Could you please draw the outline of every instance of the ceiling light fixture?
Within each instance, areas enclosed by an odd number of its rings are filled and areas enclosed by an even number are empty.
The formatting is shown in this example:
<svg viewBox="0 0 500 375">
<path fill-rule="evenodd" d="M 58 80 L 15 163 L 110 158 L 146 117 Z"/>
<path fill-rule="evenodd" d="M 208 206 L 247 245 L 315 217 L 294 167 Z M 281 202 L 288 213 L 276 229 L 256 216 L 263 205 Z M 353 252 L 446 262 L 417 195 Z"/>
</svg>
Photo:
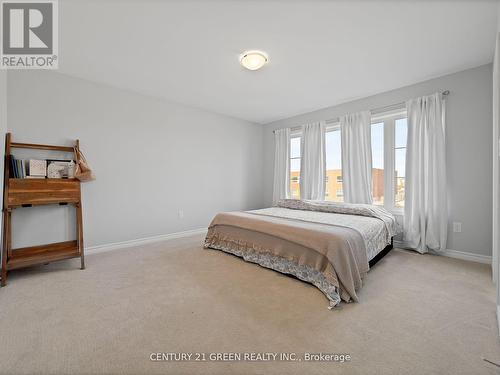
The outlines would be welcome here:
<svg viewBox="0 0 500 375">
<path fill-rule="evenodd" d="M 247 51 L 240 55 L 240 61 L 241 65 L 247 69 L 254 71 L 259 69 L 265 65 L 268 61 L 268 57 L 267 54 L 261 51 Z"/>
</svg>

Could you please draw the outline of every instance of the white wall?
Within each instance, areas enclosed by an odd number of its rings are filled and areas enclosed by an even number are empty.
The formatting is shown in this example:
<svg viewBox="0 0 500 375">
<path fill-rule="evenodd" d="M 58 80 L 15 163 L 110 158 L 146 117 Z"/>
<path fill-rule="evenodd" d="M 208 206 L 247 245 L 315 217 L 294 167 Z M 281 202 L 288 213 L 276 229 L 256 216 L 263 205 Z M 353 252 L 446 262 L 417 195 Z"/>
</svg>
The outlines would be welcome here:
<svg viewBox="0 0 500 375">
<path fill-rule="evenodd" d="M 463 233 L 453 233 L 449 225 L 448 248 L 485 255 L 491 255 L 492 179 L 492 65 L 487 65 L 377 95 L 272 123 L 262 127 L 250 123 L 70 77 L 53 72 L 31 71 L 9 71 L 8 76 L 8 123 L 14 139 L 29 142 L 64 143 L 78 137 L 97 175 L 97 181 L 83 185 L 86 244 L 90 246 L 174 232 L 206 226 L 215 213 L 222 210 L 233 210 L 263 207 L 270 204 L 272 196 L 273 154 L 274 150 L 272 129 L 300 125 L 309 121 L 333 118 L 349 112 L 385 106 L 439 90 L 449 89 L 448 106 L 447 151 L 450 221 L 461 221 Z M 51 208 L 19 209 L 14 214 L 14 247 L 70 238 L 74 235 L 71 208 Z M 179 209 L 184 210 L 185 218 L 178 219 Z"/>
<path fill-rule="evenodd" d="M 4 165 L 5 143 L 5 135 L 7 127 L 7 73 L 5 70 L 1 70 L 0 73 L 0 186 L 2 186 L 2 192 L 3 190 L 3 183 Z M 4 216 L 0 215 L 0 228 L 3 224 L 3 217 Z M 3 196 L 1 199 L 0 206 L 3 210 Z M 1 247 L 0 248 L 0 261 L 2 257 Z"/>
<path fill-rule="evenodd" d="M 5 134 L 7 130 L 7 71 L 1 69 L 0 74 L 0 186 L 2 186 L 2 192 L 3 190 L 4 161 L 5 145 Z M 0 207 L 3 207 L 3 196 L 0 203 Z M 0 226 L 2 222 L 1 215 L 0 218 Z"/>
<path fill-rule="evenodd" d="M 274 147 L 272 130 L 279 128 L 298 126 L 311 121 L 335 118 L 346 113 L 381 107 L 397 103 L 416 97 L 447 89 L 452 91 L 447 100 L 447 158 L 450 223 L 448 237 L 448 249 L 487 255 L 491 255 L 492 241 L 491 219 L 492 215 L 492 178 L 491 174 L 492 162 L 491 158 L 492 148 L 492 64 L 484 66 L 449 75 L 377 95 L 274 122 L 265 126 L 264 141 L 265 159 L 264 190 L 265 204 L 270 204 L 272 199 L 272 190 Z M 452 221 L 462 222 L 462 233 L 452 233 Z"/>
<path fill-rule="evenodd" d="M 240 210 L 260 207 L 262 199 L 263 126 L 224 116 L 66 76 L 58 73 L 42 71 L 10 71 L 8 75 L 8 125 L 15 141 L 56 144 L 71 144 L 71 140 L 79 137 L 81 146 L 96 174 L 98 180 L 83 185 L 84 226 L 86 246 L 91 246 L 206 227 L 215 213 L 224 210 Z M 74 236 L 73 209 L 61 207 L 23 208 L 13 212 L 13 233 L 14 247 L 63 240 Z M 17 153 L 22 157 L 36 156 L 31 152 Z M 184 218 L 178 218 L 178 210 L 183 210 Z"/>
<path fill-rule="evenodd" d="M 493 181 L 492 188 L 492 206 L 493 210 L 492 221 L 492 270 L 494 283 L 497 283 L 497 295 L 498 293 L 498 272 L 499 264 L 498 260 L 499 246 L 498 238 L 499 234 L 499 214 L 500 210 L 499 189 L 500 178 L 499 167 L 499 137 L 500 125 L 499 121 L 500 103 L 500 77 L 499 73 L 500 63 L 500 34 L 497 33 L 497 36 L 493 66 L 493 99 L 492 103 L 493 107 L 493 122 L 492 130 L 493 134 L 492 141 L 493 139 L 492 146 L 493 150 L 492 155 L 492 161 L 493 165 L 492 170 L 492 177 Z"/>
<path fill-rule="evenodd" d="M 493 194 L 492 237 L 492 266 L 493 280 L 496 285 L 496 308 L 499 333 L 500 335 L 500 285 L 499 281 L 500 267 L 499 255 L 500 251 L 500 199 L 499 195 L 500 185 L 500 71 L 500 5 L 499 3 L 497 14 L 497 34 L 496 38 L 493 68 L 493 153 L 492 157 L 493 161 L 492 175 L 493 181 Z"/>
</svg>

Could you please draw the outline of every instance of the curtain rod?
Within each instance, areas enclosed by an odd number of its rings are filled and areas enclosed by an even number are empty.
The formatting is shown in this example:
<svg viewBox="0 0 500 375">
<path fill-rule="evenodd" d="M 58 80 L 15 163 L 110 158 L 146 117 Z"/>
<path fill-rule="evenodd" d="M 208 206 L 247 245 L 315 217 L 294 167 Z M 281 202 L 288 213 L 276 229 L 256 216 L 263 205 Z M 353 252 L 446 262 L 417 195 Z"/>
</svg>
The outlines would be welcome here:
<svg viewBox="0 0 500 375">
<path fill-rule="evenodd" d="M 402 109 L 406 106 L 406 102 L 402 102 L 394 104 L 393 104 L 381 107 L 378 107 L 370 110 L 371 114 L 379 114 L 383 112 L 391 110 Z M 326 124 L 330 124 L 337 123 L 341 120 L 338 116 L 337 118 L 334 118 L 326 120 Z M 450 90 L 445 90 L 441 92 L 440 92 L 442 96 L 447 96 L 450 94 Z M 291 130 L 297 130 L 301 128 L 300 126 L 296 126 L 296 127 L 291 128 Z M 273 133 L 275 132 L 274 130 Z"/>
</svg>

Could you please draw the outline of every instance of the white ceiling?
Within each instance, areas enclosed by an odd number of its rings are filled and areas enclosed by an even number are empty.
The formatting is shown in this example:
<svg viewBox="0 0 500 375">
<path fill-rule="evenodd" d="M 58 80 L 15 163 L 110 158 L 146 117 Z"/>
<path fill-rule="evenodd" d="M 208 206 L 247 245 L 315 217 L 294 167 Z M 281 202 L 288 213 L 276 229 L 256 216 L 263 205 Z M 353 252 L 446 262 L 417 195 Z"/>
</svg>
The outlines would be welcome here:
<svg viewBox="0 0 500 375">
<path fill-rule="evenodd" d="M 264 123 L 400 87 L 438 76 L 492 62 L 497 20 L 497 1 L 255 1 L 107 1 L 81 2 L 60 0 L 60 72 L 75 76 L 260 123 Z M 261 49 L 269 54 L 270 63 L 259 71 L 246 71 L 238 63 L 238 55 L 246 49 Z"/>
</svg>

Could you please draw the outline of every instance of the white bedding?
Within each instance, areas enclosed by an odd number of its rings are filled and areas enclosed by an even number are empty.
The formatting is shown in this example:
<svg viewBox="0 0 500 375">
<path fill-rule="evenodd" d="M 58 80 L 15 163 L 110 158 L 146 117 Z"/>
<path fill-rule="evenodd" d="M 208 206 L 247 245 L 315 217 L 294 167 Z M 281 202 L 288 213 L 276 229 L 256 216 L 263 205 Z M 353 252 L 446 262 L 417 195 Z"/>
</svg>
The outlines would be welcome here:
<svg viewBox="0 0 500 375">
<path fill-rule="evenodd" d="M 388 230 L 386 224 L 379 218 L 357 215 L 302 210 L 278 207 L 272 207 L 263 209 L 249 211 L 247 212 L 259 215 L 271 216 L 317 223 L 351 228 L 359 232 L 364 239 L 367 251 L 368 259 L 371 260 L 391 242 L 391 234 Z M 397 228 L 394 228 L 393 233 L 397 231 Z"/>
</svg>

